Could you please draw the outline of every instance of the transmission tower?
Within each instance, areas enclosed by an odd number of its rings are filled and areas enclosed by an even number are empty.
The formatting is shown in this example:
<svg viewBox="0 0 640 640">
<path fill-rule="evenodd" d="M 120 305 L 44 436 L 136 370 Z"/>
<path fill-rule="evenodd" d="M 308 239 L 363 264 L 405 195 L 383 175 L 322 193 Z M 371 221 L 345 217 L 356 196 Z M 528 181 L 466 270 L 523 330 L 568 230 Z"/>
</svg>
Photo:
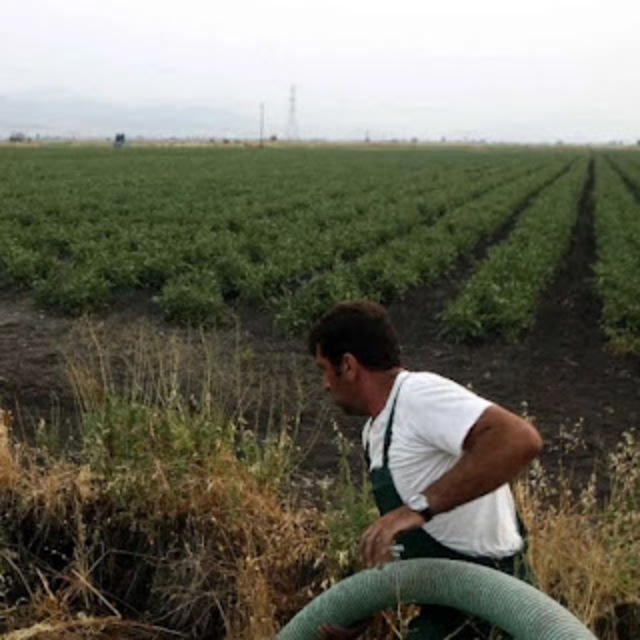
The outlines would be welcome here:
<svg viewBox="0 0 640 640">
<path fill-rule="evenodd" d="M 296 114 L 296 90 L 295 85 L 292 85 L 290 89 L 289 106 L 289 110 L 286 131 L 286 139 L 290 141 L 294 141 L 298 140 L 299 136 Z"/>
</svg>

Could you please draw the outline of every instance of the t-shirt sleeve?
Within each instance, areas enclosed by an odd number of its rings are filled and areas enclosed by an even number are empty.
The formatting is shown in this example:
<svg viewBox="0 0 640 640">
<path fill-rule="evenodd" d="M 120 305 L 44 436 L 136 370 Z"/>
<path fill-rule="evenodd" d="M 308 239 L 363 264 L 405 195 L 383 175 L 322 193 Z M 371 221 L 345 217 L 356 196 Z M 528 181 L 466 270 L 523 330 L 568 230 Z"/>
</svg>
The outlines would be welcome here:
<svg viewBox="0 0 640 640">
<path fill-rule="evenodd" d="M 411 393 L 406 394 L 407 408 L 411 417 L 411 428 L 418 440 L 429 446 L 435 447 L 457 456 L 462 454 L 462 445 L 469 431 L 483 413 L 492 403 L 453 381 L 434 374 L 422 374 L 412 382 L 410 389 Z"/>
</svg>

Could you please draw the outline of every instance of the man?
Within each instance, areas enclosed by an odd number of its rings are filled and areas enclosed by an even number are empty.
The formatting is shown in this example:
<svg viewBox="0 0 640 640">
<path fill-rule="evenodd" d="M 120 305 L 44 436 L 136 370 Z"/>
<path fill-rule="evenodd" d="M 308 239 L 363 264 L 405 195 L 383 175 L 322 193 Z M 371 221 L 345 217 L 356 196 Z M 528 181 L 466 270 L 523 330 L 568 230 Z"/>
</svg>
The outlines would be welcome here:
<svg viewBox="0 0 640 640">
<path fill-rule="evenodd" d="M 324 387 L 347 413 L 368 416 L 362 435 L 375 500 L 381 515 L 362 535 L 361 550 L 365 566 L 379 566 L 392 560 L 392 545 L 403 545 L 402 558 L 435 557 L 464 560 L 486 565 L 527 579 L 524 534 L 508 484 L 540 451 L 543 443 L 536 429 L 523 419 L 446 378 L 427 372 L 410 372 L 402 368 L 398 340 L 386 310 L 371 301 L 341 302 L 326 312 L 309 333 L 309 348 L 322 372 Z M 466 617 L 454 609 L 429 605 L 413 623 L 409 638 L 472 638 L 477 636 Z M 364 630 L 362 625 L 351 630 L 325 626 L 321 630 L 324 638 L 355 638 Z"/>
</svg>

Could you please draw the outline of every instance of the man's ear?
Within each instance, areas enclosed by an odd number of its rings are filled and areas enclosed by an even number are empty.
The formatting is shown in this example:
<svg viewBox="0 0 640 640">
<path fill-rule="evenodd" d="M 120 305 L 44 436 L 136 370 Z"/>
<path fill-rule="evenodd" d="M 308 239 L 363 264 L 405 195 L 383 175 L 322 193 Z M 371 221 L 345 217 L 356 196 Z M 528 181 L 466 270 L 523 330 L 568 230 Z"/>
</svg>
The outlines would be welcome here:
<svg viewBox="0 0 640 640">
<path fill-rule="evenodd" d="M 355 356 L 348 352 L 343 355 L 341 363 L 341 374 L 351 380 L 356 377 L 360 364 Z"/>
</svg>

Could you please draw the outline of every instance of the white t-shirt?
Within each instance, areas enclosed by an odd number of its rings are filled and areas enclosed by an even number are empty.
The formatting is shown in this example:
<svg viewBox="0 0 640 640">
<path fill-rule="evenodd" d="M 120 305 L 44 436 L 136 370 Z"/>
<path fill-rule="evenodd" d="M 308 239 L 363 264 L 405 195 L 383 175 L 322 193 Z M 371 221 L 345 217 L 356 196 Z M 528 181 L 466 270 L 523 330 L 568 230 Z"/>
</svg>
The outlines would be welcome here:
<svg viewBox="0 0 640 640">
<path fill-rule="evenodd" d="M 457 463 L 463 453 L 462 445 L 470 429 L 491 403 L 458 384 L 434 373 L 402 371 L 397 377 L 384 409 L 374 420 L 369 419 L 363 428 L 363 445 L 366 449 L 369 442 L 370 469 L 381 468 L 383 464 L 384 437 L 394 399 L 400 388 L 395 410 L 389 456 L 389 467 L 397 492 L 403 501 L 424 490 Z M 424 525 L 424 529 L 439 542 L 461 553 L 474 556 L 503 557 L 513 555 L 522 549 L 523 541 L 518 529 L 513 498 L 509 486 L 505 484 L 492 492 L 448 512 L 439 514 Z"/>
</svg>

